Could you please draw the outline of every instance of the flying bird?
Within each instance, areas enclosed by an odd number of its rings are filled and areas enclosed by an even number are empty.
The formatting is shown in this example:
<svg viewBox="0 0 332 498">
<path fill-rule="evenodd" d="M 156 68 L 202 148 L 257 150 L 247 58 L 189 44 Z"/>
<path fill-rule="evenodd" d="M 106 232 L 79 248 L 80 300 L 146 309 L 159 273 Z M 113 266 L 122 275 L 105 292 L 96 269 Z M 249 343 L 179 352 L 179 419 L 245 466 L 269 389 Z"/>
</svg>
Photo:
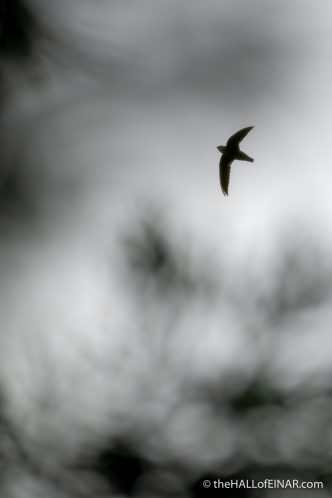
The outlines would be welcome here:
<svg viewBox="0 0 332 498">
<path fill-rule="evenodd" d="M 242 129 L 238 131 L 229 138 L 227 142 L 226 146 L 218 146 L 217 148 L 222 154 L 219 165 L 220 181 L 221 188 L 224 195 L 227 196 L 232 162 L 235 160 L 247 161 L 252 162 L 255 160 L 240 150 L 239 144 L 248 133 L 255 127 L 250 126 Z"/>
</svg>

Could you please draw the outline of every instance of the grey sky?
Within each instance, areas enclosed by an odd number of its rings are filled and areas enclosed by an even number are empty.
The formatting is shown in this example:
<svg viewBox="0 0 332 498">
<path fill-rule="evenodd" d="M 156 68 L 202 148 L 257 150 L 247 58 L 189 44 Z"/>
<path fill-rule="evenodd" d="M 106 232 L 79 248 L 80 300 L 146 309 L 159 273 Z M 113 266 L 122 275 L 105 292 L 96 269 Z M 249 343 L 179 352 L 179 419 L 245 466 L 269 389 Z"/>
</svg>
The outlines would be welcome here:
<svg viewBox="0 0 332 498">
<path fill-rule="evenodd" d="M 330 300 L 307 309 L 266 330 L 264 312 L 254 319 L 250 314 L 260 300 L 273 309 L 268 297 L 281 272 L 288 268 L 278 256 L 293 239 L 281 230 L 299 233 L 297 249 L 310 246 L 312 239 L 321 241 L 321 255 L 303 260 L 303 267 L 295 268 L 290 288 L 307 286 L 301 276 L 307 261 L 313 261 L 307 280 L 314 282 L 314 274 L 330 276 L 329 251 L 331 240 L 330 90 L 332 82 L 332 8 L 328 0 L 311 3 L 278 1 L 209 1 L 194 4 L 188 0 L 119 2 L 63 0 L 53 3 L 36 0 L 30 1 L 42 18 L 49 36 L 40 50 L 39 69 L 26 77 L 18 70 L 9 70 L 9 97 L 3 114 L 4 164 L 16 167 L 26 202 L 18 219 L 9 219 L 1 249 L 1 376 L 9 412 L 31 451 L 37 447 L 45 457 L 45 465 L 52 467 L 53 458 L 66 463 L 83 448 L 96 446 L 106 436 L 137 433 L 144 439 L 143 450 L 151 459 L 168 458 L 184 462 L 194 472 L 230 458 L 237 450 L 266 456 L 253 435 L 240 439 L 246 431 L 226 415 L 222 424 L 204 400 L 194 404 L 188 394 L 193 386 L 220 382 L 227 397 L 229 371 L 239 375 L 230 386 L 240 391 L 263 363 L 275 385 L 291 391 L 306 384 L 315 391 L 329 382 L 332 342 L 329 334 Z M 172 282 L 179 287 L 179 303 L 168 294 L 164 308 L 154 301 L 160 289 L 146 281 L 138 293 L 135 278 L 124 272 L 122 239 L 139 234 L 143 213 L 153 213 L 179 255 Z M 228 199 L 220 191 L 218 176 L 219 153 L 216 148 L 239 128 L 255 125 L 242 148 L 255 159 L 254 165 L 234 163 Z M 289 414 L 290 424 L 277 414 L 256 414 L 255 430 L 260 431 L 260 420 L 274 420 L 281 436 L 274 458 L 296 458 L 312 442 L 306 429 L 321 415 L 317 406 L 312 406 L 300 426 L 299 447 L 295 437 L 286 437 L 297 413 Z M 192 279 L 201 283 L 195 292 L 189 289 Z M 183 290 L 176 277 L 182 275 L 188 287 Z M 11 485 L 11 497 L 21 496 Z"/>
</svg>

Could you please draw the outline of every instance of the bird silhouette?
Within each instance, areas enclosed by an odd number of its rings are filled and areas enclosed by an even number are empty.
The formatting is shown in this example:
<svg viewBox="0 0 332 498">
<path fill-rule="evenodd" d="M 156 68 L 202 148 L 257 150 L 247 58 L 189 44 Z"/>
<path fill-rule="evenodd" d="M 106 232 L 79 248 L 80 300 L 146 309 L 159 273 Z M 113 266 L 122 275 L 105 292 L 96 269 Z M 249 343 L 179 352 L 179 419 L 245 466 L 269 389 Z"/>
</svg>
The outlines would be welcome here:
<svg viewBox="0 0 332 498">
<path fill-rule="evenodd" d="M 226 146 L 218 146 L 217 148 L 222 154 L 219 165 L 220 181 L 221 188 L 224 195 L 228 197 L 228 191 L 231 168 L 232 162 L 235 160 L 247 161 L 252 162 L 255 160 L 253 159 L 240 150 L 239 145 L 245 136 L 255 127 L 250 126 L 242 129 L 238 131 L 229 138 L 227 142 Z"/>
</svg>

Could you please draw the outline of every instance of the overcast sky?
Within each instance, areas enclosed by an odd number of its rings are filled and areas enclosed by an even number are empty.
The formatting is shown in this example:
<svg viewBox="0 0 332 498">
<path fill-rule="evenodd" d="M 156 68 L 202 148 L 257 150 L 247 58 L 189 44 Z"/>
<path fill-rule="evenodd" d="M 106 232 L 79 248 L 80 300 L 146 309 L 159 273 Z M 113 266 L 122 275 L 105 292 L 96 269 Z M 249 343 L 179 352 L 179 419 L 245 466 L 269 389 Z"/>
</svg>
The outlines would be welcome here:
<svg viewBox="0 0 332 498">
<path fill-rule="evenodd" d="M 10 218 L 1 247 L 1 370 L 10 415 L 30 443 L 63 460 L 76 454 L 78 446 L 133 429 L 143 431 L 150 422 L 156 424 L 158 437 L 148 439 L 146 451 L 152 459 L 162 451 L 185 461 L 195 458 L 197 468 L 228 458 L 239 444 L 226 419 L 215 448 L 205 442 L 212 436 L 199 433 L 198 441 L 173 441 L 186 423 L 196 430 L 204 407 L 185 402 L 161 437 L 165 414 L 175 400 L 184 399 L 183 390 L 193 383 L 214 380 L 234 366 L 250 378 L 262 362 L 270 361 L 271 374 L 288 390 L 319 372 L 330 370 L 331 347 L 329 305 L 307 310 L 300 320 L 281 325 L 271 353 L 270 337 L 248 335 L 250 317 L 236 308 L 231 280 L 237 278 L 239 299 L 251 280 L 268 289 L 277 255 L 288 242 L 296 240 L 299 250 L 318 240 L 322 247 L 320 275 L 329 274 L 328 248 L 332 238 L 331 161 L 332 8 L 329 1 L 208 1 L 194 4 L 188 0 L 95 1 L 59 0 L 55 3 L 30 0 L 46 34 L 27 77 L 22 69 L 8 69 L 8 99 L 3 112 L 4 178 L 11 166 L 17 168 L 24 200 L 17 217 Z M 165 310 L 150 304 L 157 294 L 148 285 L 137 291 L 130 276 L 122 272 L 123 256 L 122 240 L 137 234 L 143 217 L 148 215 L 164 228 L 190 278 L 211 282 L 207 286 L 232 289 L 222 305 L 206 290 L 186 308 L 170 300 Z M 255 126 L 241 146 L 256 162 L 233 164 L 229 197 L 224 198 L 219 187 L 217 145 L 225 144 L 229 136 L 241 127 Z M 166 348 L 166 366 L 159 367 L 165 329 L 175 331 Z M 203 415 L 220 432 L 220 425 L 210 413 Z M 147 400 L 143 408 L 137 406 L 143 392 Z M 296 448 L 284 445 L 296 457 Z M 141 335 L 151 334 L 146 344 Z M 113 374 L 117 382 L 108 382 Z"/>
<path fill-rule="evenodd" d="M 97 169 L 102 168 L 102 184 L 106 168 L 112 176 L 112 186 L 118 181 L 117 192 L 133 183 L 136 192 L 142 189 L 147 196 L 156 194 L 166 202 L 174 195 L 180 204 L 176 211 L 195 210 L 195 216 L 186 217 L 196 221 L 201 215 L 210 234 L 208 218 L 212 217 L 215 229 L 219 220 L 231 220 L 232 227 L 249 227 L 251 234 L 257 233 L 253 226 L 262 221 L 274 224 L 278 216 L 328 214 L 330 202 L 329 175 L 329 96 L 331 84 L 331 26 L 329 2 L 320 0 L 313 6 L 299 2 L 222 2 L 210 1 L 200 6 L 187 2 L 95 2 L 93 6 L 88 2 L 68 1 L 60 8 L 34 0 L 49 30 L 59 43 L 58 52 L 62 49 L 65 69 L 56 75 L 58 83 L 67 84 L 65 92 L 70 93 L 70 84 L 76 99 L 67 96 L 72 107 L 56 114 L 52 119 L 68 122 L 66 145 L 76 143 L 80 148 L 97 146 L 93 160 Z M 233 168 L 229 199 L 219 196 L 217 146 L 225 142 L 229 135 L 241 127 L 250 125 L 256 126 L 243 144 L 244 150 L 255 158 L 254 165 L 239 163 Z M 82 95 L 79 99 L 78 82 L 71 74 L 81 72 Z M 155 187 L 147 192 L 145 186 L 146 177 Z M 81 135 L 88 136 L 82 145 Z"/>
</svg>

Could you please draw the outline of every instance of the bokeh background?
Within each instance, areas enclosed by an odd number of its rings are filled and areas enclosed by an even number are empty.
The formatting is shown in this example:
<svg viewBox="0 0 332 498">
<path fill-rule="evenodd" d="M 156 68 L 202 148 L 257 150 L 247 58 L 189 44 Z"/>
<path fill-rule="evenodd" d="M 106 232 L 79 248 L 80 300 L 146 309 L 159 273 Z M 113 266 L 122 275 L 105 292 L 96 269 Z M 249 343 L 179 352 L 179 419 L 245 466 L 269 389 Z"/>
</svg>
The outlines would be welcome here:
<svg viewBox="0 0 332 498">
<path fill-rule="evenodd" d="M 327 497 L 332 495 L 332 326 L 332 236 L 331 166 L 332 8 L 329 1 L 206 0 L 200 3 L 187 0 L 96 0 L 1 0 L 0 5 L 0 325 L 0 495 L 6 498 L 137 498 L 225 496 L 254 497 Z M 228 199 L 221 194 L 218 177 L 218 149 L 236 129 L 254 124 L 242 147 L 256 162 L 234 164 Z M 235 489 L 229 490 L 203 489 L 203 479 L 293 479 L 324 482 L 324 489 Z"/>
</svg>

